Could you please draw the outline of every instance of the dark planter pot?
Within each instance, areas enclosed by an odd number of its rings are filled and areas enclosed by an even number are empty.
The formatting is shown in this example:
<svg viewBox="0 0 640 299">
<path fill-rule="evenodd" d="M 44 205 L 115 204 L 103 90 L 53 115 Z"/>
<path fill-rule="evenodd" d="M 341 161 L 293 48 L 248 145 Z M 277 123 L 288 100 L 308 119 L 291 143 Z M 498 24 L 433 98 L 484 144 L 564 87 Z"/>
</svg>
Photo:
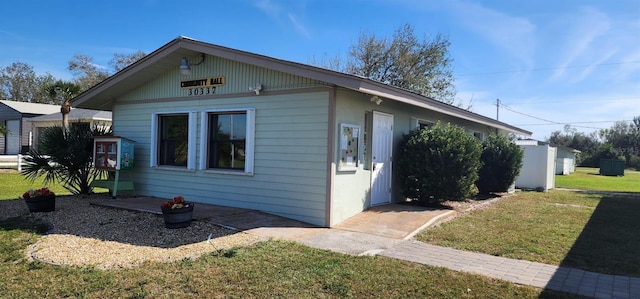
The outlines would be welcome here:
<svg viewBox="0 0 640 299">
<path fill-rule="evenodd" d="M 185 207 L 173 209 L 169 208 L 161 208 L 164 218 L 165 228 L 173 229 L 178 228 L 182 228 L 190 226 L 192 218 L 194 203 L 188 203 Z"/>
<path fill-rule="evenodd" d="M 55 210 L 55 202 L 56 196 L 54 194 L 46 196 L 39 196 L 27 199 L 24 200 L 30 212 L 51 212 Z"/>
</svg>

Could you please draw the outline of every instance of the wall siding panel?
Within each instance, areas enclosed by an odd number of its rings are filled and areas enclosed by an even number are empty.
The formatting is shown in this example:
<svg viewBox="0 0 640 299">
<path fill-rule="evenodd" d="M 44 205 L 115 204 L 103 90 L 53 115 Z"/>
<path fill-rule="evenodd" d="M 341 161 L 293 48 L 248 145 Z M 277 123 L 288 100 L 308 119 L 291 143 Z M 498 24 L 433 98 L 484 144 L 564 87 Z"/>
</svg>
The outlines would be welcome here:
<svg viewBox="0 0 640 299">
<path fill-rule="evenodd" d="M 256 96 L 244 94 L 240 96 L 206 99 L 179 98 L 174 101 L 144 101 L 137 103 L 137 99 L 167 98 L 166 92 L 177 97 L 176 88 L 165 89 L 156 87 L 166 80 L 175 79 L 172 74 L 168 74 L 116 101 L 113 111 L 114 134 L 136 140 L 134 180 L 137 194 L 165 198 L 181 195 L 192 201 L 260 210 L 319 225 L 325 225 L 327 168 L 326 161 L 327 150 L 328 102 L 329 92 L 315 88 L 307 93 L 298 93 Z M 250 175 L 236 175 L 198 169 L 194 171 L 177 171 L 149 167 L 152 114 L 157 112 L 182 111 L 203 111 L 220 108 L 254 108 L 256 112 L 254 174 Z M 248 82 L 271 82 L 264 79 L 254 81 L 252 76 L 243 79 L 244 83 L 233 84 L 239 77 L 236 73 L 227 76 L 228 89 L 240 92 L 248 89 Z M 265 77 L 271 80 L 283 80 L 280 85 L 287 86 L 293 82 L 304 82 L 286 75 L 281 78 L 274 75 Z M 200 159 L 200 132 L 197 133 L 197 159 Z M 198 131 L 202 120 L 198 114 Z"/>
</svg>

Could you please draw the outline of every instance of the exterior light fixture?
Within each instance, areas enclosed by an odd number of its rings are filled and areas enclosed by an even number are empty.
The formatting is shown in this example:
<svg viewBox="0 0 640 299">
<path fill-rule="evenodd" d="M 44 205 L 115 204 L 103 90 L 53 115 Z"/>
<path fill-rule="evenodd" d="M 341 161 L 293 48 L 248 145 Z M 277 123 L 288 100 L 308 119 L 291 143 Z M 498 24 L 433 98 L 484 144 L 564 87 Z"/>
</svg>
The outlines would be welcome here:
<svg viewBox="0 0 640 299">
<path fill-rule="evenodd" d="M 383 100 L 377 96 L 374 96 L 370 98 L 370 100 L 371 102 L 377 104 L 375 105 L 379 105 L 381 104 Z"/>
<path fill-rule="evenodd" d="M 182 57 L 180 67 L 180 71 L 182 75 L 191 75 L 191 66 L 199 65 L 204 62 L 205 58 L 205 54 L 203 53 L 202 53 L 200 62 L 193 64 L 191 64 L 189 63 L 187 58 L 186 57 Z"/>
</svg>

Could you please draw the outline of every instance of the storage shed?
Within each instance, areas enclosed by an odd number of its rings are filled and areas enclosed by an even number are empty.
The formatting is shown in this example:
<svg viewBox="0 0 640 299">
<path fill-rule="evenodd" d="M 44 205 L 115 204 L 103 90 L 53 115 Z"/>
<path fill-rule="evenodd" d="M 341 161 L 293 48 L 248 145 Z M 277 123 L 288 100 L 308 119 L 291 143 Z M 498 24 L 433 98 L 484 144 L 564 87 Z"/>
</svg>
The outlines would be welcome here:
<svg viewBox="0 0 640 299">
<path fill-rule="evenodd" d="M 462 127 L 475 136 L 493 133 L 531 136 L 530 132 L 460 108 L 415 93 L 361 77 L 215 45 L 180 36 L 78 96 L 72 103 L 74 107 L 112 111 L 114 134 L 135 141 L 135 161 L 133 177 L 137 194 L 165 198 L 182 195 L 189 201 L 259 210 L 321 226 L 331 227 L 372 206 L 405 201 L 400 192 L 394 160 L 402 135 L 413 129 L 439 121 Z"/>
<path fill-rule="evenodd" d="M 515 184 L 516 188 L 528 190 L 539 190 L 546 191 L 555 187 L 555 178 L 556 148 L 551 146 L 547 143 L 531 139 L 515 140 L 515 142 L 524 150 L 523 165 L 519 175 L 516 179 Z"/>
<path fill-rule="evenodd" d="M 550 145 L 556 147 L 557 151 L 556 162 L 556 170 L 555 174 L 562 175 L 568 175 L 575 172 L 576 162 L 576 155 L 581 151 L 566 146 L 558 145 Z"/>
</svg>

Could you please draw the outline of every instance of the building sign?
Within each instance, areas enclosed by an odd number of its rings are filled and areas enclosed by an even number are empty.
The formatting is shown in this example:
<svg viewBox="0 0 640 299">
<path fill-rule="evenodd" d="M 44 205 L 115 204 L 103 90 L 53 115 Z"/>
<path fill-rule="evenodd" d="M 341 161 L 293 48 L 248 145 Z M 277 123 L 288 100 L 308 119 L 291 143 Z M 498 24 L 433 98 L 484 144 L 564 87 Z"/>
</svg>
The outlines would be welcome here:
<svg viewBox="0 0 640 299">
<path fill-rule="evenodd" d="M 184 89 L 195 88 L 216 87 L 225 85 L 225 77 L 223 76 L 218 76 L 218 77 L 199 79 L 195 80 L 181 81 L 181 88 Z"/>
<path fill-rule="evenodd" d="M 188 90 L 188 96 L 194 96 L 215 94 L 217 87 L 225 85 L 225 81 L 226 81 L 224 76 L 219 76 L 217 77 L 207 78 L 194 80 L 182 81 L 180 83 L 182 89 Z"/>
</svg>

